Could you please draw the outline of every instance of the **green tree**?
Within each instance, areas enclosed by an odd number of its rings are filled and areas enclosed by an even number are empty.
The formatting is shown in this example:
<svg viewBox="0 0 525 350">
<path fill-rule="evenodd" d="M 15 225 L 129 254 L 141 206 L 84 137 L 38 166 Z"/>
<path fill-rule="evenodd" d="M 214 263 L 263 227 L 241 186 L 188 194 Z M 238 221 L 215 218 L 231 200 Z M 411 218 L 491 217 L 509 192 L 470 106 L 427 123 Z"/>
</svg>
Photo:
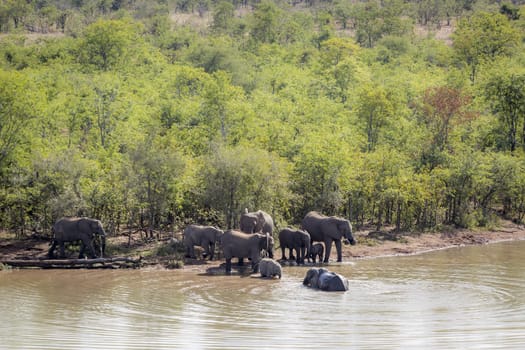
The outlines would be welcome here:
<svg viewBox="0 0 525 350">
<path fill-rule="evenodd" d="M 506 150 L 515 151 L 519 144 L 525 149 L 525 75 L 513 74 L 508 76 L 503 74 L 490 78 L 485 87 L 485 96 L 490 103 L 493 111 L 498 116 L 500 123 L 499 128 L 505 136 L 501 143 L 501 147 Z"/>
<path fill-rule="evenodd" d="M 229 32 L 232 26 L 234 18 L 234 11 L 235 9 L 232 3 L 225 1 L 221 1 L 214 7 L 213 14 L 213 22 L 211 28 L 216 32 L 221 32 L 225 33 Z"/>
<path fill-rule="evenodd" d="M 256 42 L 265 43 L 273 43 L 277 41 L 280 22 L 280 16 L 282 15 L 282 11 L 276 6 L 274 2 L 268 1 L 263 1 L 256 6 L 252 16 L 253 16 L 251 24 L 251 35 Z"/>
<path fill-rule="evenodd" d="M 116 66 L 122 62 L 126 62 L 129 47 L 136 38 L 134 26 L 128 22 L 120 20 L 99 20 L 86 28 L 81 48 L 82 62 L 88 64 L 92 65 L 102 70 L 108 70 Z"/>
<path fill-rule="evenodd" d="M 368 84 L 370 85 L 365 85 L 359 94 L 359 97 L 357 111 L 358 116 L 364 127 L 365 132 L 367 136 L 367 141 L 366 150 L 369 152 L 374 150 L 379 141 L 379 137 L 383 128 L 385 128 L 389 123 L 394 114 L 394 106 L 388 92 L 381 86 Z"/>
<path fill-rule="evenodd" d="M 32 120 L 37 116 L 37 93 L 36 89 L 32 88 L 32 84 L 25 74 L 17 72 L 12 72 L 0 70 L 0 109 L 0 176 L 12 159 L 14 153 L 21 144 L 27 141 L 28 134 L 27 133 Z"/>
<path fill-rule="evenodd" d="M 230 149 L 218 144 L 209 155 L 205 157 L 199 177 L 202 184 L 201 207 L 214 209 L 223 213 L 225 222 L 228 228 L 237 227 L 239 214 L 246 208 L 263 208 L 275 216 L 283 210 L 283 204 L 289 200 L 286 187 L 287 176 L 282 162 L 268 153 L 262 150 L 240 146 Z"/>
<path fill-rule="evenodd" d="M 520 36 L 516 29 L 515 30 L 504 15 L 484 12 L 478 12 L 473 15 L 460 21 L 453 36 L 453 47 L 456 54 L 459 59 L 467 64 L 469 68 L 471 81 L 474 82 L 480 66 L 486 62 L 493 62 L 497 57 L 511 55 L 515 50 L 519 43 Z"/>
</svg>

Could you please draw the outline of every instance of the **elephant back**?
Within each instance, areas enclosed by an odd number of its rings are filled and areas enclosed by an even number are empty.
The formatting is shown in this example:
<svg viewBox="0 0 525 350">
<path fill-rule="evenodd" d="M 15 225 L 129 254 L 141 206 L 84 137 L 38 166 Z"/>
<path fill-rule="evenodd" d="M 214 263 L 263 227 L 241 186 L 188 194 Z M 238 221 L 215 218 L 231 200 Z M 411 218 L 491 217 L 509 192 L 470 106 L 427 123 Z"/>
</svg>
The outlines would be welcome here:
<svg viewBox="0 0 525 350">
<path fill-rule="evenodd" d="M 323 241 L 323 231 L 322 224 L 323 220 L 327 218 L 327 217 L 314 211 L 310 211 L 312 212 L 307 213 L 303 219 L 301 223 L 301 228 L 309 233 L 311 237 L 312 241 Z"/>
<path fill-rule="evenodd" d="M 257 234 L 249 234 L 235 230 L 227 230 L 220 238 L 220 242 L 223 250 L 224 256 L 227 258 L 235 257 L 242 258 L 247 257 L 251 257 L 252 251 L 253 250 L 258 248 L 260 239 Z"/>
</svg>

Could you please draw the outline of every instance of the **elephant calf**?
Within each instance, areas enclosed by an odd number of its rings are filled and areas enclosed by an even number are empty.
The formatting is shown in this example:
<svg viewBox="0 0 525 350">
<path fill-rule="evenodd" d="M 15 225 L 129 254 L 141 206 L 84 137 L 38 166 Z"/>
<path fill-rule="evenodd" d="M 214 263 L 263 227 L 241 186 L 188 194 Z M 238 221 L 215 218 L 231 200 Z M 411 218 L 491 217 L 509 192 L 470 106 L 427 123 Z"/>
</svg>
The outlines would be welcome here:
<svg viewBox="0 0 525 350">
<path fill-rule="evenodd" d="M 261 277 L 269 277 L 273 278 L 273 277 L 277 276 L 280 280 L 282 276 L 282 266 L 276 261 L 272 259 L 268 258 L 263 258 L 259 263 L 259 272 L 260 270 Z"/>
<path fill-rule="evenodd" d="M 316 259 L 318 256 L 320 264 L 323 260 L 324 252 L 324 247 L 322 243 L 314 243 L 316 244 L 312 244 L 310 250 L 309 259 L 312 259 L 313 263 L 316 263 Z"/>
</svg>

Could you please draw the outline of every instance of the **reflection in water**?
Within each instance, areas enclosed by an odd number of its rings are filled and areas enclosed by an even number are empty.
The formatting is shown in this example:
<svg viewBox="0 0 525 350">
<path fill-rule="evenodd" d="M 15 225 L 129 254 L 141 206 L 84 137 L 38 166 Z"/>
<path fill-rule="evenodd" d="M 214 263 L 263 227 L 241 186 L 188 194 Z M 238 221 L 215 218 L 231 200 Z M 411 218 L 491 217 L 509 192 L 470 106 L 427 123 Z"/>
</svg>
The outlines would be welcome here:
<svg viewBox="0 0 525 350">
<path fill-rule="evenodd" d="M 0 349 L 250 349 L 254 348 L 315 349 L 360 349 L 437 348 L 441 349 L 490 348 L 512 349 L 523 348 L 525 340 L 525 241 L 484 246 L 452 249 L 415 256 L 375 259 L 330 265 L 330 269 L 349 277 L 351 287 L 348 293 L 328 293 L 306 288 L 301 283 L 307 267 L 284 268 L 283 280 L 263 280 L 251 277 L 202 275 L 191 271 L 160 271 L 28 270 L 0 272 Z"/>
</svg>

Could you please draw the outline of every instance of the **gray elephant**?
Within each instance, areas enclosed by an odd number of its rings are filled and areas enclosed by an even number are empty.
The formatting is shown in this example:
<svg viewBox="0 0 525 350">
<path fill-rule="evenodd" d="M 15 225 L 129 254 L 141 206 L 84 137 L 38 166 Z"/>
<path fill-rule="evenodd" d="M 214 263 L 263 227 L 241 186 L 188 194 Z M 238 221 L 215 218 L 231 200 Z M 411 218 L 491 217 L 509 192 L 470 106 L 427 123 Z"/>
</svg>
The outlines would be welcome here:
<svg viewBox="0 0 525 350">
<path fill-rule="evenodd" d="M 101 256 L 103 256 L 105 252 L 105 242 L 106 234 L 103 228 L 102 224 L 99 220 L 83 217 L 73 217 L 69 218 L 62 218 L 57 221 L 52 228 L 53 232 L 52 245 L 48 252 L 48 258 L 54 258 L 54 251 L 58 243 L 60 247 L 60 257 L 65 258 L 64 243 L 69 242 L 81 241 L 81 247 L 79 255 L 79 258 L 84 258 L 84 252 L 86 247 L 88 248 L 88 252 L 92 258 L 97 257 L 93 245 L 93 241 L 96 235 L 100 236 L 101 244 Z"/>
<path fill-rule="evenodd" d="M 310 249 L 309 258 L 310 259 L 314 262 L 312 263 L 316 263 L 316 259 L 317 257 L 319 258 L 319 262 L 322 262 L 323 260 L 324 251 L 324 247 L 322 243 L 314 243 L 316 244 L 312 244 Z"/>
<path fill-rule="evenodd" d="M 319 289 L 325 291 L 347 291 L 349 287 L 349 283 L 347 279 L 343 276 L 334 272 L 331 272 L 323 268 L 313 268 L 308 270 L 306 275 L 303 281 L 303 285 L 310 287 Z"/>
<path fill-rule="evenodd" d="M 233 257 L 239 258 L 239 265 L 243 264 L 243 258 L 249 258 L 251 261 L 253 272 L 257 274 L 259 261 L 261 260 L 261 251 L 265 250 L 270 258 L 273 258 L 273 248 L 274 242 L 273 237 L 269 234 L 261 234 L 257 233 L 253 234 L 249 234 L 234 230 L 228 230 L 221 236 L 221 244 L 225 260 L 226 260 L 226 273 L 231 275 L 231 261 Z"/>
<path fill-rule="evenodd" d="M 240 222 L 240 231 L 247 233 L 257 233 L 255 232 L 268 233 L 273 236 L 274 225 L 272 217 L 267 213 L 261 210 L 254 212 L 248 212 L 248 209 L 245 209 L 245 212 L 241 215 Z"/>
<path fill-rule="evenodd" d="M 184 237 L 183 241 L 186 248 L 186 256 L 191 258 L 195 258 L 194 245 L 201 246 L 204 250 L 205 257 L 209 257 L 210 260 L 213 260 L 215 249 L 216 243 L 220 241 L 220 237 L 222 236 L 224 232 L 216 227 L 211 226 L 193 225 L 193 224 L 186 227 L 183 232 Z"/>
<path fill-rule="evenodd" d="M 325 216 L 314 211 L 310 211 L 304 218 L 301 225 L 302 229 L 307 231 L 310 234 L 312 243 L 317 241 L 325 244 L 325 252 L 324 263 L 328 263 L 331 251 L 332 242 L 335 242 L 337 253 L 337 261 L 342 262 L 342 249 L 341 240 L 344 240 L 345 244 L 349 243 L 355 245 L 355 240 L 352 234 L 352 226 L 348 220 L 334 216 Z"/>
<path fill-rule="evenodd" d="M 295 259 L 298 264 L 304 264 L 305 259 L 308 255 L 310 250 L 311 238 L 308 232 L 302 230 L 298 230 L 290 228 L 285 228 L 280 231 L 278 236 L 281 249 L 282 253 L 282 260 L 286 260 L 285 249 L 288 248 L 290 252 L 289 258 L 292 260 Z M 297 255 L 295 258 L 293 255 L 294 249 Z"/>
<path fill-rule="evenodd" d="M 282 266 L 276 261 L 270 258 L 263 258 L 259 263 L 259 270 L 262 278 L 263 277 L 268 277 L 272 278 L 276 276 L 280 279 L 282 278 Z"/>
</svg>

